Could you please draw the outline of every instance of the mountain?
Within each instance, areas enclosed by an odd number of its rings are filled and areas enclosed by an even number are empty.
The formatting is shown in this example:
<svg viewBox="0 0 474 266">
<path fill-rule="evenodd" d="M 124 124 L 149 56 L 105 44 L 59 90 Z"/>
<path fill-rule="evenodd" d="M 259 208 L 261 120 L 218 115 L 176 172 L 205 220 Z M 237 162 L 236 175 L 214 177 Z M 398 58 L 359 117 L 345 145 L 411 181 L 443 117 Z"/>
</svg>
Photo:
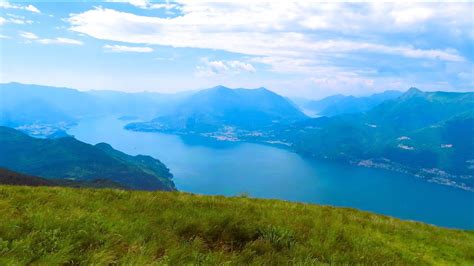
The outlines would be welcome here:
<svg viewBox="0 0 474 266">
<path fill-rule="evenodd" d="M 8 170 L 4 168 L 0 168 L 0 184 L 5 185 L 15 185 L 38 186 L 52 186 L 55 184 L 53 180 L 50 180 L 43 178 L 35 176 L 27 175 Z"/>
<path fill-rule="evenodd" d="M 412 88 L 398 98 L 386 101 L 365 113 L 355 114 L 348 114 L 331 117 L 317 118 L 293 125 L 288 129 L 281 130 L 277 133 L 284 141 L 292 144 L 292 148 L 298 152 L 316 157 L 347 161 L 364 166 L 385 168 L 409 173 L 428 178 L 430 181 L 454 186 L 468 190 L 474 190 L 474 93 L 432 92 L 425 92 Z"/>
<path fill-rule="evenodd" d="M 127 128 L 135 130 L 185 132 L 212 132 L 224 129 L 233 130 L 258 130 L 276 124 L 285 124 L 308 118 L 285 98 L 264 88 L 254 89 L 232 89 L 221 86 L 218 86 L 213 88 L 200 91 L 194 94 L 177 106 L 172 115 L 162 116 L 156 118 L 149 122 L 141 123 L 134 123 L 127 126 Z"/>
<path fill-rule="evenodd" d="M 441 121 L 455 117 L 464 113 L 470 113 L 474 112 L 474 93 L 433 92 L 423 92 L 416 88 L 411 88 L 399 98 L 385 102 L 370 111 L 367 116 L 368 121 L 387 126 L 391 125 L 394 130 L 399 131 L 414 129 L 429 126 Z"/>
<path fill-rule="evenodd" d="M 210 196 L 171 192 L 147 192 L 135 191 L 6 186 L 0 186 L 2 248 L 0 252 L 0 264 L 5 265 L 43 264 L 48 265 L 73 264 L 188 265 L 202 264 L 207 265 L 318 265 L 322 264 L 333 265 L 380 265 L 389 263 L 396 265 L 471 265 L 474 260 L 474 232 L 469 230 L 454 230 L 411 221 L 406 221 L 353 209 L 241 197 Z"/>
<path fill-rule="evenodd" d="M 64 136 L 67 129 L 83 117 L 93 116 L 108 115 L 134 117 L 138 119 L 150 119 L 160 115 L 169 114 L 173 107 L 191 94 L 187 92 L 172 94 L 164 94 L 147 92 L 133 93 L 110 91 L 79 91 L 74 89 L 15 83 L 0 84 L 0 125 L 17 128 L 33 136 L 42 137 L 53 137 L 57 135 Z"/>
<path fill-rule="evenodd" d="M 108 180 L 102 179 L 91 180 L 83 181 L 78 181 L 66 179 L 48 179 L 36 176 L 28 175 L 15 172 L 4 168 L 0 168 L 0 184 L 5 185 L 11 185 L 34 186 L 58 186 L 80 188 L 116 188 L 125 189 L 126 187 L 114 182 Z"/>
<path fill-rule="evenodd" d="M 370 96 L 364 97 L 359 97 L 339 95 L 330 96 L 316 101 L 307 101 L 301 103 L 301 107 L 306 110 L 310 111 L 320 116 L 333 116 L 341 114 L 352 113 L 358 113 L 367 111 L 381 103 L 387 100 L 393 99 L 399 97 L 403 93 L 398 91 L 385 91 L 385 92 L 374 94 Z"/>
<path fill-rule="evenodd" d="M 46 124 L 63 123 L 67 124 L 76 122 L 76 119 L 66 114 L 58 108 L 40 99 L 29 99 L 14 105 L 8 103 L 12 102 L 6 99 L 9 99 L 2 96 L 2 101 L 0 109 L 0 124 L 10 126 L 18 126 L 36 123 Z"/>
<path fill-rule="evenodd" d="M 98 102 L 92 97 L 82 92 L 73 89 L 34 85 L 15 83 L 9 83 L 5 84 L 0 84 L 0 126 L 5 126 L 17 128 L 33 136 L 40 137 L 48 137 L 66 136 L 66 130 L 77 122 L 79 118 L 100 113 L 101 108 Z"/>
<path fill-rule="evenodd" d="M 39 139 L 31 137 L 19 131 L 6 127 L 0 127 L 0 167 L 27 174 L 52 179 L 68 179 L 79 181 L 107 180 L 121 185 L 127 188 L 145 190 L 175 190 L 170 170 L 158 160 L 143 155 L 131 156 L 114 149 L 108 144 L 102 143 L 91 145 L 81 142 L 71 137 L 52 139 Z"/>
<path fill-rule="evenodd" d="M 7 83 L 5 84 L 0 84 L 0 92 L 2 104 L 2 112 L 6 111 L 14 114 L 19 111 L 23 111 L 25 122 L 35 122 L 42 119 L 55 119 L 63 122 L 65 117 L 75 118 L 88 115 L 92 115 L 98 112 L 101 108 L 99 103 L 91 96 L 85 93 L 73 89 L 16 83 Z M 38 102 L 47 112 L 38 114 L 36 110 L 42 110 L 33 106 Z M 31 119 L 25 115 L 32 115 Z M 56 116 L 62 116 L 59 120 Z M 41 119 L 36 118 L 41 115 Z"/>
<path fill-rule="evenodd" d="M 34 122 L 40 120 L 35 117 L 41 115 L 44 119 L 64 121 L 66 117 L 77 119 L 85 116 L 104 115 L 123 115 L 147 117 L 167 113 L 175 105 L 193 93 L 191 92 L 184 92 L 169 94 L 150 92 L 142 92 L 130 93 L 115 91 L 104 91 L 100 90 L 80 91 L 74 89 L 57 87 L 15 83 L 5 83 L 0 85 L 1 107 L 3 112 L 9 111 L 13 114 L 23 111 L 24 114 L 28 114 L 32 116 L 30 120 L 25 119 L 21 122 Z M 35 108 L 34 103 L 41 105 L 41 109 L 37 108 L 30 111 L 28 108 Z M 44 109 L 47 113 L 43 114 L 39 114 L 35 111 Z M 65 116 L 58 119 L 55 116 Z"/>
</svg>

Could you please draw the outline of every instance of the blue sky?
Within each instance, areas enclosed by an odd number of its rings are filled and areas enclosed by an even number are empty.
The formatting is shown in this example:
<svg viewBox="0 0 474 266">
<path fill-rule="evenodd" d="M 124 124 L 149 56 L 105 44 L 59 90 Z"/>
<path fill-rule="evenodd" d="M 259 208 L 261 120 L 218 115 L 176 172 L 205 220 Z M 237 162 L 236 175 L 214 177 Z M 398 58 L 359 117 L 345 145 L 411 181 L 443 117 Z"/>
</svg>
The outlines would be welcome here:
<svg viewBox="0 0 474 266">
<path fill-rule="evenodd" d="M 0 82 L 12 81 L 77 88 L 82 90 L 95 89 L 172 92 L 212 87 L 220 84 L 231 87 L 257 88 L 262 86 L 284 95 L 317 98 L 338 93 L 357 95 L 365 95 L 389 89 L 405 90 L 412 86 L 427 90 L 473 91 L 474 3 L 333 3 L 278 1 L 198 1 L 152 2 L 144 0 L 95 2 L 82 1 L 73 3 L 47 1 L 11 2 L 0 0 Z"/>
</svg>

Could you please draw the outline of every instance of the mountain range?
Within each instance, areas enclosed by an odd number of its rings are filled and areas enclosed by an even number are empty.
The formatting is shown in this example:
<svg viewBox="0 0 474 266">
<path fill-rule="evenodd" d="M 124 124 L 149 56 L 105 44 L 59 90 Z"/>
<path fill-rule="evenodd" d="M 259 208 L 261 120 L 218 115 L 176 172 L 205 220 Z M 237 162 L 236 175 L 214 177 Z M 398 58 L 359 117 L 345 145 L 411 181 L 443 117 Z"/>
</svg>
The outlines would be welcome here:
<svg viewBox="0 0 474 266">
<path fill-rule="evenodd" d="M 66 151 L 60 149 L 72 149 L 66 153 L 79 152 L 85 159 L 98 152 L 116 167 L 117 160 L 123 164 L 132 164 L 135 170 L 139 168 L 140 175 L 151 172 L 149 168 L 145 169 L 137 161 L 146 159 L 132 157 L 121 153 L 104 144 L 92 146 L 64 136 L 68 127 L 83 117 L 99 115 L 109 115 L 135 121 L 126 125 L 127 129 L 139 131 L 157 131 L 175 134 L 187 134 L 213 138 L 224 141 L 250 141 L 282 146 L 299 153 L 315 157 L 342 161 L 367 167 L 377 167 L 411 174 L 426 178 L 431 181 L 474 191 L 474 139 L 474 93 L 426 92 L 413 88 L 404 93 L 391 91 L 366 97 L 355 97 L 338 95 L 304 105 L 326 116 L 310 119 L 291 101 L 264 88 L 252 89 L 232 89 L 220 86 L 204 90 L 176 94 L 142 93 L 127 93 L 108 91 L 95 91 L 81 92 L 76 90 L 14 83 L 0 85 L 1 101 L 0 124 L 16 128 L 33 136 L 57 137 L 57 140 L 45 140 L 42 145 L 51 145 L 51 162 L 56 162 Z M 151 171 L 153 177 L 166 177 L 151 187 L 170 190 L 173 186 L 168 181 L 166 172 L 160 167 Z M 63 171 L 51 173 L 40 167 L 34 171 L 24 173 L 48 177 L 62 178 L 74 176 Z M 119 167 L 121 175 L 114 177 L 111 170 L 107 177 L 113 180 L 124 178 L 122 183 L 140 188 L 147 187 L 146 183 L 135 184 L 135 180 L 129 180 L 121 174 L 128 172 Z M 92 165 L 86 165 L 87 171 L 71 171 L 80 179 L 99 178 L 86 173 L 97 171 L 105 164 L 91 170 Z M 10 147 L 13 152 L 40 149 L 18 142 Z M 2 166 L 18 171 L 29 170 L 36 164 L 8 167 L 11 162 Z M 44 154 L 30 154 L 31 158 L 39 157 L 46 162 Z M 29 139 L 22 135 L 22 139 L 31 144 L 39 141 Z M 2 128 L 2 133 L 11 136 L 13 131 Z M 149 158 L 145 165 L 153 164 L 153 159 Z M 70 165 L 84 161 L 69 161 Z"/>
<path fill-rule="evenodd" d="M 450 185 L 470 190 L 474 189 L 474 139 L 474 93 L 428 92 L 423 92 L 415 88 L 412 88 L 398 98 L 386 101 L 364 113 L 342 115 L 331 117 L 316 118 L 292 125 L 290 131 L 286 128 L 275 134 L 281 136 L 283 141 L 291 143 L 294 150 L 300 153 L 316 157 L 347 161 L 369 167 L 377 167 L 406 172 L 427 178 L 431 181 Z"/>
<path fill-rule="evenodd" d="M 74 89 L 15 83 L 0 84 L 0 125 L 17 128 L 32 135 L 39 137 L 52 137 L 56 135 L 63 136 L 65 131 L 71 126 L 84 117 L 106 115 L 125 116 L 143 119 L 150 119 L 162 114 L 167 114 L 179 102 L 190 93 L 165 94 L 148 92 L 130 93 L 111 91 L 79 91 Z"/>
<path fill-rule="evenodd" d="M 404 92 L 390 90 L 364 97 L 347 96 L 339 94 L 331 96 L 318 100 L 295 99 L 294 101 L 304 110 L 318 116 L 332 116 L 350 113 L 358 113 L 367 111 L 381 103 L 387 100 L 394 99 L 402 95 Z"/>
<path fill-rule="evenodd" d="M 192 95 L 176 107 L 172 114 L 158 117 L 148 122 L 132 123 L 127 126 L 128 129 L 147 131 L 160 131 L 178 133 L 186 133 L 190 132 L 201 133 L 207 133 L 222 130 L 257 130 L 272 126 L 276 124 L 288 124 L 308 118 L 290 102 L 281 96 L 264 88 L 252 89 L 232 89 L 222 86 L 218 86 L 213 88 L 200 91 Z"/>
</svg>

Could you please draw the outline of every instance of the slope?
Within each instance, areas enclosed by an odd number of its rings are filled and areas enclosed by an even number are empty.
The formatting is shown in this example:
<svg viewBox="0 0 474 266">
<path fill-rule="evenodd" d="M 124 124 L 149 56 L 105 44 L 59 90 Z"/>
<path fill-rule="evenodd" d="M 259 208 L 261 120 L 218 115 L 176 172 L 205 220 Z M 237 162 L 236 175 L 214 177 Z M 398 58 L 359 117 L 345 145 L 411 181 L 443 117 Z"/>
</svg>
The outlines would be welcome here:
<svg viewBox="0 0 474 266">
<path fill-rule="evenodd" d="M 54 139 L 39 139 L 30 137 L 23 133 L 7 127 L 0 127 L 0 166 L 23 173 L 48 178 L 83 180 L 89 181 L 99 179 L 106 179 L 120 184 L 128 188 L 151 190 L 174 190 L 174 185 L 171 180 L 172 176 L 166 166 L 159 161 L 147 156 L 130 156 L 115 150 L 107 144 L 90 145 L 69 137 Z"/>
<path fill-rule="evenodd" d="M 0 222 L 0 264 L 134 264 L 142 265 L 155 264 L 254 265 L 309 264 L 354 264 L 375 265 L 379 264 L 410 265 L 430 264 L 451 265 L 471 265 L 474 261 L 474 235 L 472 231 L 451 230 L 414 222 L 410 222 L 351 209 L 239 197 L 203 196 L 172 192 L 142 192 L 138 191 L 16 187 L 0 186 L 0 204 L 2 211 Z"/>
</svg>

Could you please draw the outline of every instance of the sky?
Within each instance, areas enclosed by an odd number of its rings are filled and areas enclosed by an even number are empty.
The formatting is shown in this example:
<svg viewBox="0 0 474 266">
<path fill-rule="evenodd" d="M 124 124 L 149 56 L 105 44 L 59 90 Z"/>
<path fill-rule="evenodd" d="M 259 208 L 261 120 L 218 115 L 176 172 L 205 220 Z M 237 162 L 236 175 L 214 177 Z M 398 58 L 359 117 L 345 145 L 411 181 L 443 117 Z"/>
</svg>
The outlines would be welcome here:
<svg viewBox="0 0 474 266">
<path fill-rule="evenodd" d="M 82 90 L 99 89 L 133 92 L 140 91 L 175 92 L 207 88 L 220 85 L 236 88 L 253 88 L 264 87 L 286 96 L 318 99 L 327 95 L 340 94 L 361 96 L 388 90 L 405 90 L 412 86 L 423 90 L 474 91 L 474 3 L 437 2 L 356 3 L 304 1 L 192 1 L 158 2 L 145 0 L 73 1 L 0 1 L 0 82 L 17 82 L 68 87 Z"/>
</svg>

